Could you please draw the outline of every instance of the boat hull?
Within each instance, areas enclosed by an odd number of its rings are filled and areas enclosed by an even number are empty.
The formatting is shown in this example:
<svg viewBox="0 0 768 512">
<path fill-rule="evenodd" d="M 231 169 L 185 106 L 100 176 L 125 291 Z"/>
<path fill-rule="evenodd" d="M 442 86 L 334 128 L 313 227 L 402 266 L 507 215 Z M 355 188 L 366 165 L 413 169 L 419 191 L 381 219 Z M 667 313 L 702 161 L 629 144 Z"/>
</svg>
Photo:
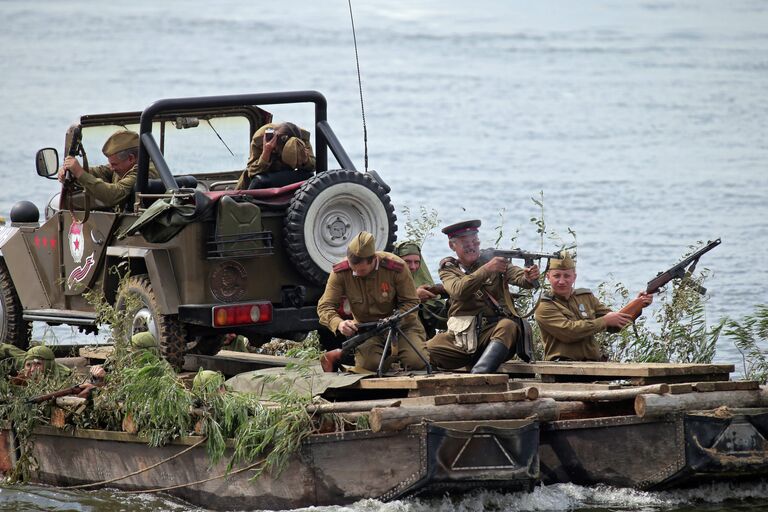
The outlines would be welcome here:
<svg viewBox="0 0 768 512">
<path fill-rule="evenodd" d="M 764 409 L 732 410 L 727 417 L 718 417 L 710 412 L 681 413 L 652 419 L 645 419 L 634 416 L 557 421 L 541 426 L 540 450 L 541 481 L 546 484 L 572 482 L 581 485 L 602 484 L 643 489 L 659 489 L 692 485 L 704 481 L 757 478 L 768 476 L 768 412 Z"/>
<path fill-rule="evenodd" d="M 416 494 L 484 487 L 518 490 L 531 488 L 538 475 L 538 423 L 530 420 L 499 422 L 459 422 L 413 426 L 401 432 L 379 433 L 365 431 L 312 435 L 279 474 L 264 473 L 253 480 L 255 469 L 244 466 L 236 467 L 225 476 L 229 451 L 223 461 L 210 468 L 204 445 L 182 452 L 199 441 L 199 437 L 182 438 L 162 447 L 150 447 L 133 434 L 92 430 L 66 431 L 51 427 L 39 427 L 34 434 L 32 449 L 38 465 L 31 478 L 34 482 L 63 487 L 87 484 L 139 492 L 160 490 L 194 504 L 217 510 L 245 508 L 282 509 L 319 505 L 344 505 L 366 498 L 389 500 Z"/>
</svg>

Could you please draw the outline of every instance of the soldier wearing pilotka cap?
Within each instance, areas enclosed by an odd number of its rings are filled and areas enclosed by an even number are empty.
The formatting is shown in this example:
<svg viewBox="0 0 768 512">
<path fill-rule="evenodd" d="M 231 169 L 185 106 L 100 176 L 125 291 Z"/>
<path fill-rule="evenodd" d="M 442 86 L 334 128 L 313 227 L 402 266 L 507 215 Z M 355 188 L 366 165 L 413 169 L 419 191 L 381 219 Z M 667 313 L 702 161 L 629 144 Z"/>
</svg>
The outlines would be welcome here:
<svg viewBox="0 0 768 512">
<path fill-rule="evenodd" d="M 70 155 L 65 158 L 63 164 L 58 173 L 58 180 L 64 183 L 66 170 L 70 171 L 73 177 L 89 196 L 98 200 L 106 206 L 118 206 L 129 196 L 135 185 L 138 167 L 139 135 L 135 132 L 127 130 L 118 130 L 110 136 L 104 144 L 102 150 L 103 154 L 107 157 L 109 164 L 91 167 L 86 171 L 75 156 Z M 155 168 L 150 166 L 149 173 L 151 178 L 159 178 Z"/>
<path fill-rule="evenodd" d="M 602 303 L 586 288 L 574 288 L 576 273 L 574 260 L 566 253 L 562 259 L 550 259 L 547 277 L 552 289 L 551 293 L 543 294 L 535 312 L 535 318 L 539 325 L 545 351 L 544 359 L 552 361 L 596 361 L 605 360 L 599 345 L 594 335 L 602 331 L 617 332 L 630 323 L 633 319 L 628 315 L 613 311 Z M 638 296 L 648 306 L 652 301 L 652 295 L 641 292 Z"/>
<path fill-rule="evenodd" d="M 438 334 L 428 342 L 431 362 L 444 369 L 454 369 L 473 364 L 471 373 L 493 373 L 510 355 L 510 349 L 516 347 L 523 334 L 518 315 L 514 308 L 507 287 L 508 282 L 523 288 L 532 288 L 539 275 L 538 267 L 534 265 L 525 269 L 509 264 L 505 258 L 495 257 L 482 264 L 478 261 L 480 254 L 480 241 L 478 235 L 481 220 L 471 220 L 448 226 L 441 231 L 449 237 L 449 246 L 458 256 L 445 258 L 440 263 L 439 275 L 450 298 L 448 330 Z"/>
<path fill-rule="evenodd" d="M 334 333 L 338 332 L 348 337 L 357 334 L 357 324 L 376 321 L 390 316 L 396 312 L 403 312 L 418 305 L 419 301 L 412 276 L 402 259 L 392 253 L 375 250 L 375 241 L 372 234 L 364 231 L 352 238 L 347 250 L 347 258 L 333 267 L 324 292 L 318 303 L 317 310 L 320 323 Z M 413 370 L 422 370 L 426 365 L 427 353 L 425 343 L 425 331 L 415 311 L 402 320 L 400 328 L 410 341 L 396 340 L 392 345 L 390 360 L 399 360 L 403 367 Z M 385 343 L 385 336 L 377 335 L 358 346 L 355 352 L 355 372 L 377 371 Z M 343 297 L 348 300 L 353 319 L 343 319 L 338 313 Z"/>
</svg>

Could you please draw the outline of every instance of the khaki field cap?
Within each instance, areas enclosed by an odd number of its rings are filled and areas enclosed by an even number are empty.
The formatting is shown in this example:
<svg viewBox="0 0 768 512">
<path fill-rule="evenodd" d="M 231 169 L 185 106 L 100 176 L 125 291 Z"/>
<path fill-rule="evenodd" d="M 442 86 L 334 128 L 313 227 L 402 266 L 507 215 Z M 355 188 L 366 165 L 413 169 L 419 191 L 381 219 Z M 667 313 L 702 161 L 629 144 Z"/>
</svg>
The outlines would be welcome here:
<svg viewBox="0 0 768 512">
<path fill-rule="evenodd" d="M 307 159 L 306 146 L 302 140 L 296 137 L 291 137 L 285 144 L 282 151 L 281 156 L 282 162 L 295 170 L 305 164 Z"/>
<path fill-rule="evenodd" d="M 139 137 L 137 133 L 129 130 L 119 130 L 110 136 L 106 141 L 102 149 L 103 154 L 108 157 L 125 150 L 139 147 Z"/>
<path fill-rule="evenodd" d="M 549 270 L 568 270 L 575 269 L 575 262 L 566 251 L 562 259 L 550 259 L 549 266 Z"/>
<path fill-rule="evenodd" d="M 375 255 L 375 240 L 372 234 L 363 230 L 356 236 L 351 241 L 348 248 L 348 252 L 351 254 L 361 258 L 367 258 Z"/>
<path fill-rule="evenodd" d="M 442 229 L 442 232 L 447 235 L 449 239 L 477 233 L 481 224 L 480 220 L 475 219 L 475 220 L 464 221 L 450 225 Z"/>
</svg>

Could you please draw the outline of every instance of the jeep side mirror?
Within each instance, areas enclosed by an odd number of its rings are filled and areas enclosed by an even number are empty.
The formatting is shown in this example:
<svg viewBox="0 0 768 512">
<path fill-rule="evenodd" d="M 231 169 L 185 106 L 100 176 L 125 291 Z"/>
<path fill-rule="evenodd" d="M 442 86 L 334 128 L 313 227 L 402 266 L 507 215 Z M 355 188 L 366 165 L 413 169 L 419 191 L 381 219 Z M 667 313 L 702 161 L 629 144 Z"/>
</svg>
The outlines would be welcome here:
<svg viewBox="0 0 768 512">
<path fill-rule="evenodd" d="M 36 168 L 38 175 L 51 179 L 56 179 L 56 175 L 59 167 L 58 154 L 56 148 L 44 148 L 37 151 L 36 156 Z"/>
</svg>

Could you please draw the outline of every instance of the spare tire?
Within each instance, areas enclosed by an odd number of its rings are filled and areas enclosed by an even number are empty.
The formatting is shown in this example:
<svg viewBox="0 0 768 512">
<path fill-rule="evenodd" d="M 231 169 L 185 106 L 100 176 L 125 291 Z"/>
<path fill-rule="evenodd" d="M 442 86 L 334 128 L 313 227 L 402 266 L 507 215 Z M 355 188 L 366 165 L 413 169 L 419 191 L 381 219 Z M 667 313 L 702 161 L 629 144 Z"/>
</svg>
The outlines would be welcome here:
<svg viewBox="0 0 768 512">
<path fill-rule="evenodd" d="M 284 232 L 285 244 L 289 257 L 300 273 L 315 283 L 325 284 L 334 264 L 346 257 L 346 249 L 351 239 L 361 231 L 368 231 L 374 235 L 376 242 L 376 250 L 391 250 L 396 237 L 396 216 L 389 197 L 383 187 L 369 175 L 351 170 L 340 169 L 326 171 L 316 175 L 305 182 L 294 195 L 286 214 Z"/>
</svg>

